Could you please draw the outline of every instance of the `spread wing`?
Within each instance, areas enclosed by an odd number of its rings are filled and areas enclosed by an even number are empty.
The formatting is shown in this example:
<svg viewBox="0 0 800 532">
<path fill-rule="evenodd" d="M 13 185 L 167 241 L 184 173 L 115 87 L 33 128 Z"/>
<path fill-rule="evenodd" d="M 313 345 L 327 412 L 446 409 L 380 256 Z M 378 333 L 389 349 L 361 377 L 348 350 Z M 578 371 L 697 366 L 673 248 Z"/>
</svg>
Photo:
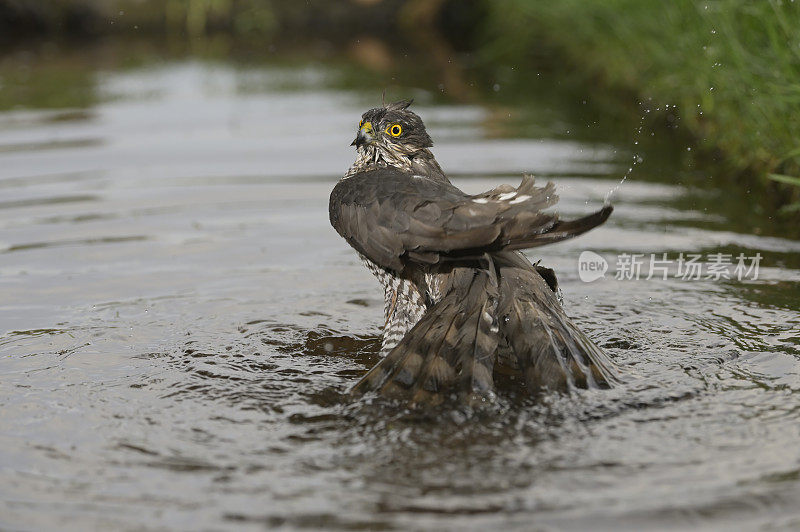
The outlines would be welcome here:
<svg viewBox="0 0 800 532">
<path fill-rule="evenodd" d="M 339 182 L 330 196 L 329 212 L 331 224 L 356 250 L 384 268 L 401 271 L 407 261 L 431 264 L 454 258 L 480 255 L 485 252 L 531 248 L 573 237 L 601 224 L 612 213 L 610 206 L 584 218 L 568 222 L 560 221 L 555 213 L 541 212 L 558 201 L 552 182 L 543 187 L 534 187 L 534 178 L 525 176 L 517 189 L 504 185 L 482 194 L 468 195 L 449 183 L 386 168 L 356 174 Z"/>
</svg>

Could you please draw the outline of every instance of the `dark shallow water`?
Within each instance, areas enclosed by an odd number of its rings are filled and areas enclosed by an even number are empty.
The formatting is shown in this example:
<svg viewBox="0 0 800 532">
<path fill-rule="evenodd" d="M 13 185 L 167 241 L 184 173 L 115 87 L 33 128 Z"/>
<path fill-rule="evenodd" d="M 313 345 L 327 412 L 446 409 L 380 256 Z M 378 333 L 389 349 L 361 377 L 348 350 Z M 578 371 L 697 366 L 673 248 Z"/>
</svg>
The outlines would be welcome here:
<svg viewBox="0 0 800 532">
<path fill-rule="evenodd" d="M 659 183 L 630 178 L 615 195 L 617 209 L 607 225 L 582 238 L 549 247 L 534 256 L 559 272 L 569 314 L 615 359 L 627 380 L 618 390 L 530 400 L 504 398 L 480 411 L 413 412 L 378 402 L 349 403 L 343 393 L 375 362 L 383 299 L 376 283 L 327 223 L 328 191 L 354 157 L 349 144 L 361 111 L 376 103 L 376 96 L 335 88 L 336 67 L 236 67 L 188 60 L 91 74 L 97 102 L 82 109 L 8 110 L 0 118 L 0 529 L 143 529 L 386 528 L 390 529 L 785 528 L 800 527 L 800 242 L 741 233 L 741 219 L 712 209 L 723 192 L 685 188 L 678 174 Z M 628 146 L 496 134 L 496 111 L 478 106 L 434 104 L 418 90 L 418 111 L 430 126 L 439 160 L 460 186 L 474 193 L 531 172 L 557 181 L 565 217 L 595 209 L 628 166 Z M 718 251 L 765 256 L 756 281 L 614 280 L 614 260 L 619 253 L 714 253 Z M 610 259 L 613 271 L 594 284 L 579 281 L 576 257 L 588 248 Z"/>
</svg>

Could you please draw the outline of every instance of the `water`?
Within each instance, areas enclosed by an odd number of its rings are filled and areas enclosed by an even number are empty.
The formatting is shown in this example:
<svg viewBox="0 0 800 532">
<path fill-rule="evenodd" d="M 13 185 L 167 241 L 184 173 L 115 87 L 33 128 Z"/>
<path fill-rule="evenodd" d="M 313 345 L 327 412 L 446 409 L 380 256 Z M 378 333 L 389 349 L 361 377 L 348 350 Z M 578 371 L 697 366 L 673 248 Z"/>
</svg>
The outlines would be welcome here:
<svg viewBox="0 0 800 532">
<path fill-rule="evenodd" d="M 379 102 L 381 93 L 344 87 L 341 65 L 239 65 L 186 59 L 131 67 L 103 66 L 81 75 L 79 109 L 54 102 L 0 114 L 0 529 L 157 529 L 370 528 L 400 529 L 775 528 L 800 527 L 800 313 L 800 243 L 741 230 L 748 198 L 717 190 L 686 188 L 679 168 L 659 182 L 640 168 L 614 193 L 616 211 L 606 225 L 584 237 L 542 249 L 540 257 L 560 275 L 569 314 L 612 356 L 627 377 L 619 389 L 532 401 L 506 398 L 476 411 L 413 412 L 379 402 L 349 402 L 344 393 L 376 360 L 383 299 L 377 284 L 327 222 L 327 196 L 353 158 L 351 142 L 361 111 Z M 553 135 L 522 135 L 501 127 L 491 106 L 439 103 L 417 88 L 417 110 L 429 125 L 438 159 L 465 190 L 478 192 L 529 172 L 557 181 L 565 217 L 597 209 L 633 158 L 629 146 Z M 621 253 L 713 253 L 719 251 L 765 256 L 756 281 L 614 280 L 614 257 Z M 607 278 L 588 284 L 577 279 L 577 255 L 591 248 L 612 262 Z M 529 117 L 525 127 L 546 130 L 552 126 Z"/>
</svg>

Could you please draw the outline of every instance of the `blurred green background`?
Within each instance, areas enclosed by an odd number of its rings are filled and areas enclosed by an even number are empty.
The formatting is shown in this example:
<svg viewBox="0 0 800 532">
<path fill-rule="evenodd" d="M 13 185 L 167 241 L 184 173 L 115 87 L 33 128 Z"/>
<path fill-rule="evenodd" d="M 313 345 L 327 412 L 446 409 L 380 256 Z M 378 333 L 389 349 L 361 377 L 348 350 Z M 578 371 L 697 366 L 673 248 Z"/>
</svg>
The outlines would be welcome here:
<svg viewBox="0 0 800 532">
<path fill-rule="evenodd" d="M 632 142 L 637 128 L 658 133 L 655 140 L 641 139 L 658 145 L 667 136 L 688 147 L 678 158 L 696 176 L 697 184 L 747 194 L 754 218 L 751 229 L 797 236 L 800 217 L 800 7 L 797 2 L 724 0 L 663 2 L 627 0 L 504 1 L 402 0 L 297 1 L 219 0 L 0 0 L 0 109 L 56 107 L 82 108 L 94 100 L 93 72 L 104 65 L 117 67 L 147 63 L 155 56 L 196 57 L 206 60 L 249 62 L 339 61 L 347 64 L 351 75 L 341 83 L 374 91 L 415 85 L 438 100 L 489 105 L 501 113 L 504 105 L 518 108 L 536 97 L 535 112 L 576 118 L 615 142 Z M 574 93 L 576 105 L 564 107 L 562 96 L 547 104 L 547 92 L 540 89 L 543 71 L 559 92 Z M 656 175 L 660 148 L 651 146 L 647 163 Z M 537 127 L 517 115 L 504 127 Z M 580 137 L 581 131 L 554 131 L 550 135 Z M 674 152 L 662 156 L 674 161 Z"/>
</svg>

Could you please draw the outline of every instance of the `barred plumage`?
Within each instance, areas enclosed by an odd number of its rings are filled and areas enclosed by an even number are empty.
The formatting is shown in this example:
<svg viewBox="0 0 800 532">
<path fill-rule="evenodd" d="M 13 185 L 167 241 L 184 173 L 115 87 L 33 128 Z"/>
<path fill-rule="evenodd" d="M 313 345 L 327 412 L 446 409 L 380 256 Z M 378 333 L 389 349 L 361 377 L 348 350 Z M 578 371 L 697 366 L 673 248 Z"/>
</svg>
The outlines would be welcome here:
<svg viewBox="0 0 800 532">
<path fill-rule="evenodd" d="M 363 262 L 384 288 L 385 303 L 382 354 L 385 358 L 354 387 L 356 394 L 373 389 L 385 395 L 400 397 L 413 402 L 439 402 L 449 391 L 464 399 L 493 394 L 495 370 L 521 377 L 517 380 L 528 390 L 610 386 L 615 380 L 612 363 L 567 318 L 556 295 L 557 283 L 553 271 L 531 263 L 517 250 L 544 245 L 579 235 L 604 222 L 613 210 L 608 206 L 584 218 L 566 222 L 543 210 L 558 201 L 552 183 L 538 188 L 529 176 L 516 188 L 504 185 L 479 195 L 469 196 L 450 184 L 428 147 L 433 145 L 419 116 L 407 109 L 410 102 L 399 102 L 365 112 L 355 142 L 358 158 L 330 195 L 330 218 L 333 226 L 359 254 Z"/>
</svg>

